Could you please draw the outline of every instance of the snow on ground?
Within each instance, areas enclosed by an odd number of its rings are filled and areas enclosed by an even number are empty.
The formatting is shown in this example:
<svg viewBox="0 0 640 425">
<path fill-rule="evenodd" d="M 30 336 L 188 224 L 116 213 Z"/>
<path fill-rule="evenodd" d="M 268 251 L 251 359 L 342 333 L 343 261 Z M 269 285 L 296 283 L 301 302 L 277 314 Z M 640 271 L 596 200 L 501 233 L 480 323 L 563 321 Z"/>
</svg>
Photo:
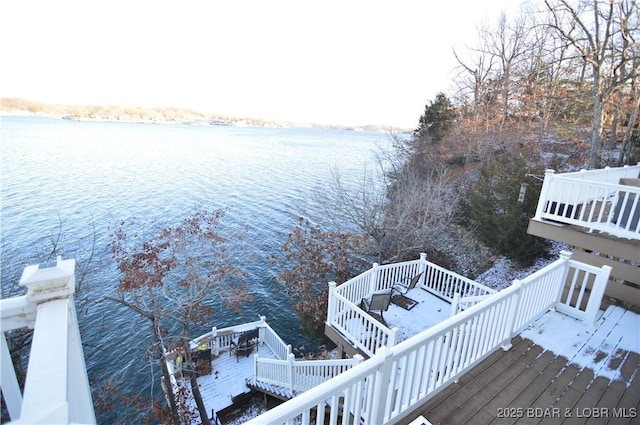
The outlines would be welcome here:
<svg viewBox="0 0 640 425">
<path fill-rule="evenodd" d="M 522 279 L 541 269 L 547 265 L 555 261 L 559 258 L 561 250 L 570 251 L 570 248 L 564 244 L 553 242 L 550 249 L 548 258 L 538 258 L 531 267 L 521 268 L 517 267 L 514 262 L 504 257 L 498 257 L 494 262 L 492 267 L 474 279 L 477 282 L 494 289 L 500 290 L 510 286 L 515 279 Z"/>
<path fill-rule="evenodd" d="M 640 315 L 617 306 L 611 306 L 605 311 L 600 311 L 595 324 L 589 324 L 582 321 L 554 311 L 549 312 L 533 323 L 521 333 L 521 337 L 529 340 L 558 356 L 562 356 L 568 359 L 568 363 L 579 367 L 593 370 L 595 376 L 602 376 L 610 380 L 621 380 L 630 385 L 631 376 L 622 376 L 621 369 L 624 361 L 628 356 L 628 352 L 640 353 Z"/>
<path fill-rule="evenodd" d="M 612 305 L 606 312 L 600 311 L 595 324 L 591 325 L 557 312 L 549 312 L 528 327 L 521 335 L 556 355 L 566 357 L 570 363 L 580 367 L 592 369 L 596 376 L 602 376 L 612 380 L 621 380 L 620 367 L 628 350 L 640 354 L 640 315 Z M 567 245 L 553 242 L 549 258 L 537 260 L 530 268 L 518 269 L 509 259 L 499 257 L 491 268 L 476 278 L 476 281 L 497 290 L 503 289 L 511 285 L 514 279 L 522 279 L 558 259 L 562 250 L 571 251 Z"/>
<path fill-rule="evenodd" d="M 451 311 L 451 304 L 439 298 L 420 288 L 414 288 L 405 295 L 418 303 L 408 311 L 392 303 L 384 314 L 384 318 L 390 328 L 393 327 L 398 327 L 397 343 L 403 341 L 449 318 Z"/>
</svg>

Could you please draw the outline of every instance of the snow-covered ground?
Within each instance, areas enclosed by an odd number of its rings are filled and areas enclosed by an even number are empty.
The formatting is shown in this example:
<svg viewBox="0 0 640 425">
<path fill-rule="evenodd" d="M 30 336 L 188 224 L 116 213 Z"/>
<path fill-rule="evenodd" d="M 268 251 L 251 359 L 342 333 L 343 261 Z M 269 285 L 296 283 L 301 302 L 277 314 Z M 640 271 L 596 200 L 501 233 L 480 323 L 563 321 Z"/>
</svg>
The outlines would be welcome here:
<svg viewBox="0 0 640 425">
<path fill-rule="evenodd" d="M 522 279 L 541 269 L 547 265 L 557 260 L 560 256 L 561 250 L 570 251 L 570 247 L 563 243 L 552 242 L 548 258 L 540 258 L 534 262 L 532 266 L 525 268 L 519 268 L 509 259 L 502 257 L 496 258 L 492 267 L 474 279 L 477 282 L 494 289 L 499 290 L 503 289 L 511 285 L 515 279 Z"/>
</svg>

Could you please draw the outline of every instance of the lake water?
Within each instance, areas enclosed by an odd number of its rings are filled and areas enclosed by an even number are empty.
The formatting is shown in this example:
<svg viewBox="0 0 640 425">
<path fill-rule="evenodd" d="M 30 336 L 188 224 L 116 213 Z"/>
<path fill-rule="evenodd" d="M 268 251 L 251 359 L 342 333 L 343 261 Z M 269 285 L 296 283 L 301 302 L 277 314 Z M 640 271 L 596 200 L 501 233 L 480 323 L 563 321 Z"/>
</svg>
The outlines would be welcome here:
<svg viewBox="0 0 640 425">
<path fill-rule="evenodd" d="M 152 225 L 155 221 L 176 222 L 198 209 L 229 208 L 224 223 L 242 237 L 235 250 L 243 257 L 240 266 L 246 273 L 246 282 L 255 299 L 240 315 L 217 305 L 211 325 L 220 327 L 265 316 L 273 328 L 289 343 L 303 351 L 319 342 L 302 333 L 296 316 L 274 278 L 278 271 L 271 261 L 317 187 L 327 183 L 334 168 L 344 177 L 358 179 L 367 165 L 371 168 L 380 146 L 389 146 L 386 134 L 322 129 L 280 129 L 185 125 L 71 121 L 32 117 L 3 116 L 0 125 L 1 160 L 2 289 L 4 297 L 16 292 L 18 280 L 24 266 L 39 262 L 61 228 L 63 257 L 86 260 L 96 236 L 96 245 L 89 272 L 84 281 L 93 300 L 114 292 L 118 274 L 106 248 L 111 230 L 122 219 L 134 217 Z M 78 312 L 90 379 L 97 381 L 112 375 L 124 392 L 135 391 L 145 395 L 159 396 L 157 364 L 143 358 L 149 331 L 147 325 L 119 306 L 109 303 L 102 303 Z M 101 418 L 111 423 L 115 417 Z"/>
</svg>

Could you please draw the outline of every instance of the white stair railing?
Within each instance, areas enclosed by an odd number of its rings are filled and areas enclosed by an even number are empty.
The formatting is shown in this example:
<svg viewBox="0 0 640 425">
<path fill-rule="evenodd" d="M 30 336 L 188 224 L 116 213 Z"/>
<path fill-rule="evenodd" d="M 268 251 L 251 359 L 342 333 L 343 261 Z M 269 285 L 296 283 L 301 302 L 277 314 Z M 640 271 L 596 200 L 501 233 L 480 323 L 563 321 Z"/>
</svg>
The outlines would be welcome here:
<svg viewBox="0 0 640 425">
<path fill-rule="evenodd" d="M 297 360 L 292 353 L 287 360 L 282 360 L 262 358 L 257 355 L 254 356 L 254 378 L 258 381 L 287 388 L 293 393 L 295 391 L 306 391 L 342 373 L 363 361 L 363 357 L 358 355 L 351 359 L 306 360 Z"/>
</svg>

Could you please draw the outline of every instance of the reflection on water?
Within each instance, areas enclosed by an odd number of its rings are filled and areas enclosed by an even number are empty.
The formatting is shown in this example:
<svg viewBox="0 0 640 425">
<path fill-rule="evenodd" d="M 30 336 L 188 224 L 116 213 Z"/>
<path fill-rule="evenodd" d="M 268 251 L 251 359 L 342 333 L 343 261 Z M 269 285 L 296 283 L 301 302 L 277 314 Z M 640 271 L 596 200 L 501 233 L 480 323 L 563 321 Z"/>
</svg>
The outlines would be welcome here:
<svg viewBox="0 0 640 425">
<path fill-rule="evenodd" d="M 1 117 L 1 163 L 2 277 L 3 295 L 14 290 L 24 265 L 40 261 L 61 228 L 63 237 L 59 243 L 66 257 L 73 256 L 81 261 L 88 257 L 95 237 L 95 248 L 90 271 L 85 280 L 92 301 L 112 292 L 119 276 L 106 249 L 112 227 L 124 218 L 135 217 L 151 227 L 160 220 L 169 223 L 178 221 L 196 209 L 228 208 L 225 223 L 236 243 L 234 252 L 240 266 L 246 273 L 246 280 L 255 302 L 245 307 L 240 315 L 212 300 L 215 313 L 211 325 L 221 327 L 243 320 L 257 320 L 258 315 L 266 315 L 271 326 L 288 342 L 296 346 L 312 347 L 318 342 L 300 332 L 298 320 L 273 277 L 277 271 L 271 264 L 271 258 L 284 240 L 313 189 L 329 180 L 334 167 L 346 178 L 359 178 L 367 162 L 371 168 L 377 147 L 389 145 L 386 134 L 314 129 L 276 129 L 100 122 L 83 122 L 30 117 Z M 91 381 L 105 377 L 124 378 L 123 390 L 159 396 L 159 375 L 154 381 L 149 379 L 151 369 L 158 375 L 155 364 L 144 358 L 148 323 L 138 320 L 122 307 L 109 303 L 98 303 L 78 312 Z"/>
</svg>

